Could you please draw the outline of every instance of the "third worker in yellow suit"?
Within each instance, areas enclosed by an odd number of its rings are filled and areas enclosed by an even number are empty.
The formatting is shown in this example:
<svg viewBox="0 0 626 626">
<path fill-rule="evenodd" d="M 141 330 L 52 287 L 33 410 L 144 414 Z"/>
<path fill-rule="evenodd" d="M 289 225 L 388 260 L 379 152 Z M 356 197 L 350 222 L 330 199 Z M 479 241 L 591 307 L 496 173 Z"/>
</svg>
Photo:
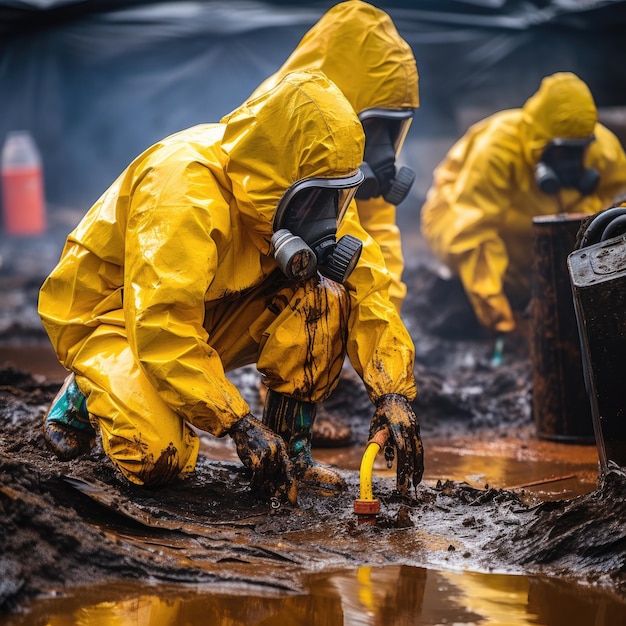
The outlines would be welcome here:
<svg viewBox="0 0 626 626">
<path fill-rule="evenodd" d="M 253 93 L 253 97 L 273 86 L 287 73 L 298 70 L 315 69 L 323 71 L 340 89 L 357 114 L 363 125 L 366 139 L 364 161 L 361 166 L 366 178 L 355 195 L 359 221 L 369 236 L 380 246 L 390 279 L 389 297 L 399 313 L 406 294 L 406 286 L 402 279 L 404 264 L 400 232 L 396 222 L 396 207 L 408 194 L 415 178 L 414 172 L 407 167 L 396 167 L 396 159 L 401 150 L 415 111 L 419 106 L 417 66 L 411 47 L 399 34 L 389 14 L 362 0 L 348 0 L 330 8 L 306 34 L 279 70 L 263 82 Z M 350 440 L 350 429 L 326 411 L 319 411 L 314 433 L 314 443 L 318 446 L 342 445 Z"/>
<path fill-rule="evenodd" d="M 456 142 L 434 172 L 432 184 L 421 212 L 421 231 L 433 252 L 461 281 L 477 318 L 483 327 L 497 334 L 515 330 L 514 310 L 523 310 L 529 302 L 530 292 L 532 217 L 562 213 L 595 213 L 611 205 L 618 194 L 626 188 L 626 155 L 617 137 L 599 122 L 597 108 L 588 86 L 573 73 L 561 72 L 544 78 L 538 90 L 521 108 L 498 112 L 471 126 L 465 135 Z"/>
</svg>

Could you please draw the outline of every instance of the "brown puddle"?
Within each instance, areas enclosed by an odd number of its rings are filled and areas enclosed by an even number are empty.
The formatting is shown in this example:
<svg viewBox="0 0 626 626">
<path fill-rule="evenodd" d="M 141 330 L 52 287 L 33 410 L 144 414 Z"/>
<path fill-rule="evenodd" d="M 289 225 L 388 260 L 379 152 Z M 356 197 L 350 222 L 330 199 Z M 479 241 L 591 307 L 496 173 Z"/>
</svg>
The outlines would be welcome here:
<svg viewBox="0 0 626 626">
<path fill-rule="evenodd" d="M 540 624 L 552 626 L 616 626 L 626 622 L 626 602 L 591 587 L 560 580 L 492 573 L 442 571 L 401 565 L 380 567 L 367 566 L 304 577 L 304 593 L 292 594 L 252 587 L 171 586 L 128 583 L 81 588 L 62 598 L 42 599 L 25 606 L 23 614 L 0 617 L 0 626 L 35 624 L 50 626 L 81 625 L 149 626 L 226 624 L 230 626 L 258 624 L 287 625 L 299 624 L 348 625 L 396 625 L 419 624 L 425 626 L 447 624 L 465 625 L 486 624 L 509 626 Z"/>
<path fill-rule="evenodd" d="M 55 381 L 62 382 L 68 373 L 59 362 L 50 345 L 39 341 L 29 343 L 5 344 L 0 345 L 0 363 L 4 362 L 18 369 L 40 376 L 44 376 L 51 381 Z"/>
</svg>

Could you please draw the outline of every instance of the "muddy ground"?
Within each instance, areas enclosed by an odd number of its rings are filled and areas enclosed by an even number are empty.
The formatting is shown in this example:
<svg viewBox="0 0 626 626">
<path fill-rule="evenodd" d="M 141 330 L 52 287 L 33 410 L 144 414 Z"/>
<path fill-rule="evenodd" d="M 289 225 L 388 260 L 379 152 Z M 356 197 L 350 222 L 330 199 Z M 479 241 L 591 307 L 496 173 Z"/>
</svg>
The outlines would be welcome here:
<svg viewBox="0 0 626 626">
<path fill-rule="evenodd" d="M 276 589 L 299 590 L 299 577 L 308 572 L 346 566 L 399 564 L 545 574 L 592 582 L 626 598 L 626 475 L 618 468 L 610 472 L 594 492 L 573 499 L 526 505 L 515 492 L 451 481 L 420 485 L 412 499 L 400 499 L 391 478 L 374 477 L 374 490 L 384 506 L 375 526 L 358 523 L 352 508 L 358 493 L 358 472 L 341 470 L 350 488 L 347 493 L 330 499 L 300 490 L 297 507 L 278 506 L 248 488 L 249 475 L 239 462 L 201 456 L 194 476 L 159 490 L 139 489 L 122 480 L 97 444 L 90 455 L 69 463 L 59 462 L 44 446 L 41 428 L 44 411 L 58 388 L 58 382 L 31 375 L 0 361 L 0 610 L 12 611 L 31 598 L 72 586 L 121 579 L 166 582 L 251 583 Z M 491 365 L 492 340 L 473 329 L 457 299 L 446 294 L 428 256 L 409 265 L 406 278 L 410 293 L 402 313 L 415 341 L 417 353 L 416 372 L 420 392 L 414 404 L 426 443 L 426 464 L 429 437 L 516 437 L 522 440 L 536 436 L 531 413 L 531 371 L 526 338 L 522 332 L 505 345 L 503 365 Z M 0 341 L 45 341 L 34 307 L 48 259 L 26 268 L 13 265 L 21 256 L 4 241 L 4 264 L 0 269 Z M 355 446 L 364 446 L 372 407 L 349 367 L 327 406 L 352 424 Z M 230 374 L 252 405 L 258 404 L 256 375 L 252 367 Z M 464 336 L 450 338 L 450 328 L 464 328 Z"/>
</svg>

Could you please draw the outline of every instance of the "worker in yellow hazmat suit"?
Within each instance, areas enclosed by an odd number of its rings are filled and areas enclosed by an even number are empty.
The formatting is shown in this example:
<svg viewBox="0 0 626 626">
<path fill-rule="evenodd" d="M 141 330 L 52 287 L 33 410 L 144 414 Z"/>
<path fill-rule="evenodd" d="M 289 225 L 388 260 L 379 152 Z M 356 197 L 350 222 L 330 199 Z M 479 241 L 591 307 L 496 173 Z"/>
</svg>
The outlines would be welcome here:
<svg viewBox="0 0 626 626">
<path fill-rule="evenodd" d="M 415 111 L 419 107 L 418 74 L 415 58 L 409 44 L 400 36 L 389 15 L 371 4 L 358 0 L 348 0 L 330 8 L 305 35 L 279 70 L 260 85 L 253 96 L 274 85 L 288 72 L 311 68 L 320 69 L 339 87 L 362 121 L 366 139 L 364 161 L 361 167 L 367 177 L 356 193 L 358 215 L 363 227 L 380 246 L 391 278 L 389 296 L 399 312 L 406 293 L 406 286 L 402 280 L 404 265 L 399 228 L 396 223 L 396 206 L 407 196 L 416 175 L 407 167 L 396 168 L 396 159 L 402 147 Z"/>
<path fill-rule="evenodd" d="M 362 226 L 380 247 L 390 276 L 389 297 L 400 313 L 406 293 L 406 286 L 402 279 L 404 264 L 400 232 L 396 222 L 396 206 L 407 196 L 416 175 L 407 167 L 396 167 L 396 162 L 415 112 L 419 105 L 417 67 L 411 48 L 399 34 L 388 14 L 368 3 L 357 0 L 349 0 L 331 7 L 305 35 L 279 70 L 262 83 L 252 97 L 274 85 L 288 72 L 310 68 L 320 69 L 340 88 L 362 121 L 366 138 L 364 160 L 361 167 L 366 177 L 356 193 L 357 213 Z M 314 446 L 319 447 L 346 445 L 352 438 L 351 427 L 321 405 L 313 432 Z"/>
<path fill-rule="evenodd" d="M 501 111 L 473 125 L 451 149 L 436 169 L 421 214 L 421 231 L 433 252 L 461 281 L 478 320 L 484 328 L 497 333 L 507 333 L 515 329 L 514 311 L 525 309 L 530 295 L 532 217 L 567 212 L 595 213 L 611 204 L 618 193 L 626 188 L 626 155 L 616 136 L 599 123 L 596 105 L 588 86 L 573 73 L 561 72 L 544 78 L 537 92 L 519 109 Z"/>
<path fill-rule="evenodd" d="M 59 262 L 40 290 L 39 315 L 61 362 L 71 373 L 46 414 L 43 434 L 54 454 L 67 461 L 89 450 L 99 428 L 105 453 L 131 482 L 147 486 L 160 485 L 195 468 L 199 442 L 189 424 L 219 437 L 230 434 L 243 463 L 252 470 L 252 483 L 270 486 L 293 501 L 295 482 L 331 490 L 344 487 L 337 472 L 312 460 L 309 442 L 317 404 L 334 390 L 346 351 L 376 407 L 370 429 L 374 433 L 386 427 L 397 450 L 399 489 L 419 483 L 423 469 L 419 427 L 410 403 L 415 395 L 412 340 L 387 296 L 388 279 L 380 251 L 361 229 L 351 200 L 364 176 L 359 170 L 365 142 L 361 124 L 344 96 L 322 72 L 295 72 L 216 123 L 200 125 L 169 136 L 139 155 L 92 207 L 67 240 Z M 254 362 L 270 387 L 262 420 L 258 419 L 224 372 Z"/>
</svg>

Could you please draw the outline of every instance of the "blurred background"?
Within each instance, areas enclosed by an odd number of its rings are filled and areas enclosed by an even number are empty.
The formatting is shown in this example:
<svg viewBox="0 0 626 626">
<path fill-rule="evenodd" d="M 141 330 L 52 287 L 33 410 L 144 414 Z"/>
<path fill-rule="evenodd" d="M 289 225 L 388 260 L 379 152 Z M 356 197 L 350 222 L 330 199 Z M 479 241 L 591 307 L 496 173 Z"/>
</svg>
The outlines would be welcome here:
<svg viewBox="0 0 626 626">
<path fill-rule="evenodd" d="M 303 35 L 335 2 L 178 1 L 120 0 L 0 0 L 0 146 L 12 130 L 29 130 L 41 154 L 49 226 L 71 229 L 77 212 L 81 216 L 136 155 L 163 136 L 195 124 L 216 121 L 236 107 L 288 57 Z M 399 221 L 415 219 L 437 163 L 470 123 L 500 109 L 518 107 L 537 89 L 542 77 L 556 71 L 574 71 L 591 87 L 603 120 L 623 141 L 626 136 L 626 55 L 622 40 L 626 18 L 626 2 L 577 0 L 383 0 L 372 3 L 388 12 L 415 53 L 420 79 L 420 105 L 402 156 L 418 174 L 413 191 L 400 208 Z"/>
</svg>

